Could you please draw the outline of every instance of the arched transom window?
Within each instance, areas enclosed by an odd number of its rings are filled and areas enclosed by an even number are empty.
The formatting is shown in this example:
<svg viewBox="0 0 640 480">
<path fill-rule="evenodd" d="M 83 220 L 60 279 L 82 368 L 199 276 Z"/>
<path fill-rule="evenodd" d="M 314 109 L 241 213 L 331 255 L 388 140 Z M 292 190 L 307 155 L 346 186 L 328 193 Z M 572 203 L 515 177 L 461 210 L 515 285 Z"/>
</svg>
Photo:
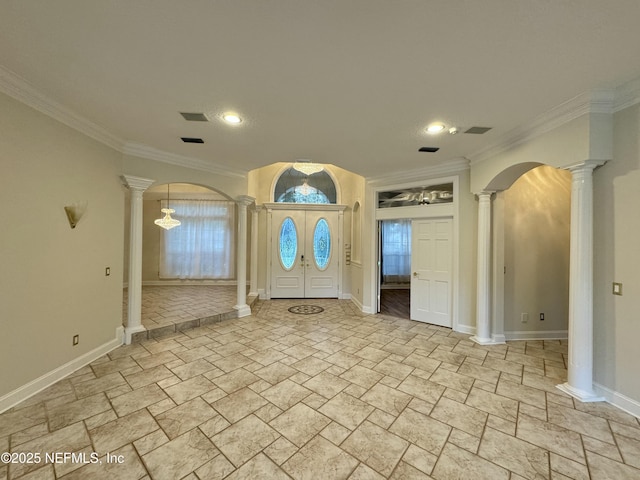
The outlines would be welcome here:
<svg viewBox="0 0 640 480">
<path fill-rule="evenodd" d="M 289 203 L 324 204 L 333 204 L 337 203 L 336 187 L 331 177 L 325 170 L 308 176 L 290 167 L 282 173 L 278 179 L 274 191 L 274 202 Z"/>
</svg>

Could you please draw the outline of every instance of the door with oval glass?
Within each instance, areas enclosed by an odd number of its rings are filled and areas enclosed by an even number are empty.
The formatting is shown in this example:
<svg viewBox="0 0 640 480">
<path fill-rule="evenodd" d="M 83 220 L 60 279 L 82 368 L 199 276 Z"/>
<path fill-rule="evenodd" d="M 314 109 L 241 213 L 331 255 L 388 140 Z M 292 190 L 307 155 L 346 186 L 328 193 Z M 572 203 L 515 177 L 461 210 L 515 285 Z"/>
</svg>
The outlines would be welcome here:
<svg viewBox="0 0 640 480">
<path fill-rule="evenodd" d="M 273 210 L 272 214 L 271 243 L 271 287 L 270 298 L 338 298 L 339 270 L 339 260 L 338 211 Z"/>
</svg>

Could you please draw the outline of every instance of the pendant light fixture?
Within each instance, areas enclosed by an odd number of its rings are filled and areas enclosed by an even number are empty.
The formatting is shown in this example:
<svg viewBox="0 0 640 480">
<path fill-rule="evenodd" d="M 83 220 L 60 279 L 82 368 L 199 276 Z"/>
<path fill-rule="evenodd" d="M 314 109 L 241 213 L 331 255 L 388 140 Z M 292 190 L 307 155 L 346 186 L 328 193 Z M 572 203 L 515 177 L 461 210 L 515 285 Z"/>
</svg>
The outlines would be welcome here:
<svg viewBox="0 0 640 480">
<path fill-rule="evenodd" d="M 293 164 L 293 168 L 298 171 L 305 174 L 307 176 L 320 172 L 324 170 L 324 166 L 320 164 L 311 162 L 298 161 Z"/>
<path fill-rule="evenodd" d="M 169 230 L 177 226 L 181 225 L 180 221 L 172 218 L 170 214 L 175 213 L 175 210 L 170 208 L 169 201 L 169 184 L 167 184 L 167 208 L 162 208 L 160 211 L 166 215 L 163 218 L 155 220 L 154 223 L 159 226 L 167 230 Z"/>
</svg>

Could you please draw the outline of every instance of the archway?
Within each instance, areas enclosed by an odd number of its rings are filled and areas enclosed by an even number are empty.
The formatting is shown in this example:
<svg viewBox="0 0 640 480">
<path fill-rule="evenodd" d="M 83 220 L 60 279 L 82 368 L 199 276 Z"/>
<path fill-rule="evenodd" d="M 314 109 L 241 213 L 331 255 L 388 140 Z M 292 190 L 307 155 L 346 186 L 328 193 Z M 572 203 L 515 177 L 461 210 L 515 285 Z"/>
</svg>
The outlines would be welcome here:
<svg viewBox="0 0 640 480">
<path fill-rule="evenodd" d="M 568 382 L 557 386 L 564 392 L 584 402 L 599 401 L 604 399 L 595 394 L 593 388 L 593 181 L 592 177 L 594 169 L 603 164 L 603 160 L 587 160 L 566 168 L 571 174 L 571 182 L 569 280 L 568 335 Z M 492 227 L 491 216 L 493 192 L 488 187 L 508 183 L 518 169 L 527 171 L 529 165 L 514 165 L 494 177 L 478 195 L 479 199 L 478 222 L 478 263 L 476 336 L 472 339 L 481 344 L 502 343 L 505 339 L 498 334 L 492 336 L 492 326 L 490 320 L 490 305 L 493 295 L 497 289 L 491 283 L 491 249 Z M 494 274 L 497 266 L 493 263 L 494 281 L 500 274 Z M 494 306 L 497 300 L 493 297 Z"/>
</svg>

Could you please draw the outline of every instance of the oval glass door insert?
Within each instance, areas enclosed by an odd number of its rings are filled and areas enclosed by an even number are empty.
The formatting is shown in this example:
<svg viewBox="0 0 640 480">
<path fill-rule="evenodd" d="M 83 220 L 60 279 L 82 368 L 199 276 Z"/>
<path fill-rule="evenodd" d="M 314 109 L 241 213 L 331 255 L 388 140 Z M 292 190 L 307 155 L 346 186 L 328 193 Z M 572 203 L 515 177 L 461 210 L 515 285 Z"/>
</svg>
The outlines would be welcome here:
<svg viewBox="0 0 640 480">
<path fill-rule="evenodd" d="M 279 241 L 279 248 L 280 260 L 285 270 L 290 270 L 294 266 L 297 253 L 298 240 L 297 239 L 297 232 L 295 224 L 291 218 L 287 217 L 283 222 L 280 230 Z"/>
<path fill-rule="evenodd" d="M 324 270 L 328 267 L 331 251 L 331 245 L 330 230 L 327 221 L 322 217 L 316 224 L 313 237 L 313 244 L 314 260 L 318 269 Z"/>
</svg>

